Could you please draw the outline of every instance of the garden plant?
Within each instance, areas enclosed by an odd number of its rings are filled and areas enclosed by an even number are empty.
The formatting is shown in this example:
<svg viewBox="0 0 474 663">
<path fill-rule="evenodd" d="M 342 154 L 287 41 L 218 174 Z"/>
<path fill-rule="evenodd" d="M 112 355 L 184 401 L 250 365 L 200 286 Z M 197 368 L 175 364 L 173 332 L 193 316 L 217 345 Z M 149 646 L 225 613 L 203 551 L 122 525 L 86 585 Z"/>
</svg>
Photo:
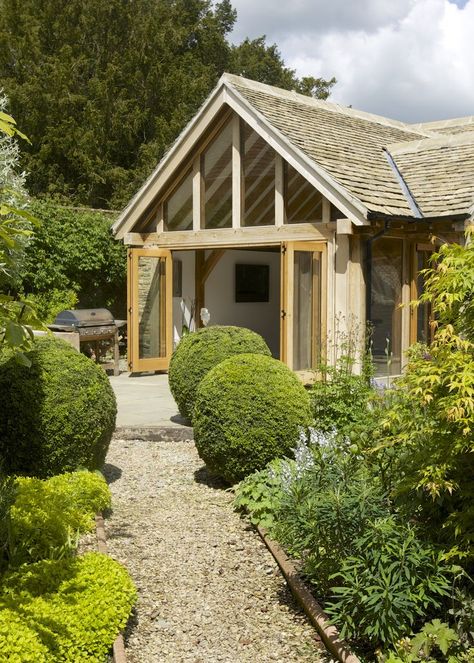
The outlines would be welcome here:
<svg viewBox="0 0 474 663">
<path fill-rule="evenodd" d="M 0 456 L 3 462 L 3 469 L 8 473 L 45 477 L 83 467 L 90 469 L 98 469 L 102 467 L 115 426 L 116 408 L 115 396 L 105 373 L 95 364 L 64 341 L 51 337 L 41 337 L 35 339 L 31 350 L 26 355 L 31 366 L 20 365 L 14 357 L 5 352 L 0 357 L 0 390 L 3 396 L 3 407 L 0 413 Z"/>
<path fill-rule="evenodd" d="M 234 483 L 254 471 L 262 468 L 273 458 L 288 455 L 301 427 L 306 428 L 312 421 L 309 396 L 295 374 L 282 363 L 268 356 L 255 354 L 239 354 L 225 360 L 210 370 L 199 385 L 193 422 L 196 446 L 200 455 L 210 470 L 230 483 Z"/>
<path fill-rule="evenodd" d="M 315 429 L 294 437 L 292 454 L 246 477 L 236 489 L 236 507 L 247 512 L 254 523 L 264 524 L 289 553 L 300 560 L 301 571 L 334 622 L 362 659 L 393 663 L 420 661 L 458 663 L 474 660 L 473 542 L 474 538 L 473 479 L 474 375 L 473 350 L 474 252 L 469 229 L 465 246 L 443 245 L 425 274 L 426 288 L 421 300 L 432 304 L 434 333 L 431 347 L 415 346 L 410 350 L 408 368 L 392 389 L 380 393 L 338 365 L 312 390 Z"/>
<path fill-rule="evenodd" d="M 192 420 L 197 390 L 201 381 L 208 371 L 225 359 L 234 355 L 246 353 L 255 353 L 270 356 L 270 351 L 264 339 L 256 333 L 248 329 L 240 327 L 215 325 L 197 331 L 183 336 L 172 356 L 169 369 L 169 383 L 171 391 L 182 416 Z"/>
</svg>

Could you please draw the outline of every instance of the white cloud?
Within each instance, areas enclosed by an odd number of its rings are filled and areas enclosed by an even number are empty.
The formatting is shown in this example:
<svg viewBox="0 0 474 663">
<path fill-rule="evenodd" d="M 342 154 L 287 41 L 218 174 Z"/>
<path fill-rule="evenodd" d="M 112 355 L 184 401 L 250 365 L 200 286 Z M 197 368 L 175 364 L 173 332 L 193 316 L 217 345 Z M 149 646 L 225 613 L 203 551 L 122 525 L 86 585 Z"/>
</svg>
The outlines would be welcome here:
<svg viewBox="0 0 474 663">
<path fill-rule="evenodd" d="M 474 48 L 471 41 L 474 30 L 474 0 L 469 0 L 463 9 L 447 0 L 417 0 L 390 2 L 383 0 L 362 0 L 358 2 L 345 2 L 339 0 L 335 3 L 341 10 L 340 22 L 333 21 L 331 12 L 326 12 L 317 27 L 311 20 L 310 4 L 314 8 L 315 3 L 297 2 L 280 8 L 277 14 L 279 25 L 273 32 L 256 23 L 250 37 L 266 31 L 269 42 L 276 41 L 287 64 L 296 69 L 299 75 L 336 76 L 338 83 L 332 95 L 333 99 L 360 109 L 412 122 L 474 114 Z M 238 0 L 233 2 L 238 10 L 240 5 L 250 5 L 246 0 Z M 373 11 L 370 20 L 367 16 L 369 5 Z M 268 7 L 269 2 L 255 3 Z M 276 18 L 272 18 L 270 26 L 274 26 Z M 307 11 L 306 25 L 303 17 Z"/>
</svg>

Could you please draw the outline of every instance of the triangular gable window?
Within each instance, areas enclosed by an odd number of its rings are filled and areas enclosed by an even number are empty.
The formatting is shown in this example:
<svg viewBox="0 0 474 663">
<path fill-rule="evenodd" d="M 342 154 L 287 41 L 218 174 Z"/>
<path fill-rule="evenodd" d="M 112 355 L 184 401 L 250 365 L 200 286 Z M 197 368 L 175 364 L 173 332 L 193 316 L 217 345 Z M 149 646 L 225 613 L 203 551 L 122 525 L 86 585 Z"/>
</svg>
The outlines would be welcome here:
<svg viewBox="0 0 474 663">
<path fill-rule="evenodd" d="M 193 156 L 177 176 L 176 184 L 162 201 L 164 226 L 165 231 L 183 231 L 195 229 L 221 229 L 235 227 L 250 227 L 271 226 L 275 224 L 277 199 L 276 184 L 278 178 L 281 189 L 279 198 L 285 201 L 280 216 L 288 224 L 315 222 L 322 220 L 322 195 L 293 167 L 282 159 L 265 140 L 244 121 L 234 116 L 227 120 L 216 135 L 200 149 L 196 149 Z M 240 201 L 233 207 L 232 194 L 240 186 Z"/>
</svg>

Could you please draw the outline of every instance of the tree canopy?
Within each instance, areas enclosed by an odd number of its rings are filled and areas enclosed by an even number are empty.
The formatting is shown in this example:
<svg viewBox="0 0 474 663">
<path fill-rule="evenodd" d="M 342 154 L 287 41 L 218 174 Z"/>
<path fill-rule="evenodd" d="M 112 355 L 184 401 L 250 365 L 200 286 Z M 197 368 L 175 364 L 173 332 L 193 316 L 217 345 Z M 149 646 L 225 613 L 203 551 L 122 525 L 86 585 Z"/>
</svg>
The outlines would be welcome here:
<svg viewBox="0 0 474 663">
<path fill-rule="evenodd" d="M 228 0 L 214 4 L 209 0 L 76 0 L 2 0 L 0 16 L 0 78 L 11 103 L 10 110 L 32 142 L 24 151 L 22 166 L 30 173 L 27 184 L 31 195 L 58 195 L 80 205 L 109 208 L 122 206 L 152 169 L 186 123 L 191 118 L 224 71 L 241 74 L 268 83 L 323 98 L 327 97 L 334 82 L 310 78 L 299 80 L 294 71 L 286 67 L 276 45 L 267 45 L 264 37 L 232 47 L 228 38 L 236 19 L 236 13 Z"/>
</svg>

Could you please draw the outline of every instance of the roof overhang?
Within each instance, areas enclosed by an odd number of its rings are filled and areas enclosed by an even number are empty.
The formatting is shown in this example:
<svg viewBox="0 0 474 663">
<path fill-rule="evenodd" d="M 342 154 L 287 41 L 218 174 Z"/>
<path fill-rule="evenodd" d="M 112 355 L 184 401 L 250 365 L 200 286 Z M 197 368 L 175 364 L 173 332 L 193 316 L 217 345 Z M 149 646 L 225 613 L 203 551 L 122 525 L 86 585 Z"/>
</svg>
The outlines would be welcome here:
<svg viewBox="0 0 474 663">
<path fill-rule="evenodd" d="M 204 132 L 209 128 L 224 106 L 230 107 L 280 155 L 291 165 L 357 226 L 369 225 L 368 209 L 323 169 L 295 146 L 258 111 L 234 88 L 224 74 L 199 111 L 188 124 L 152 173 L 126 207 L 112 226 L 112 232 L 117 239 L 123 239 L 124 235 L 132 230 L 137 223 L 149 209 L 180 164 L 191 151 Z"/>
</svg>

